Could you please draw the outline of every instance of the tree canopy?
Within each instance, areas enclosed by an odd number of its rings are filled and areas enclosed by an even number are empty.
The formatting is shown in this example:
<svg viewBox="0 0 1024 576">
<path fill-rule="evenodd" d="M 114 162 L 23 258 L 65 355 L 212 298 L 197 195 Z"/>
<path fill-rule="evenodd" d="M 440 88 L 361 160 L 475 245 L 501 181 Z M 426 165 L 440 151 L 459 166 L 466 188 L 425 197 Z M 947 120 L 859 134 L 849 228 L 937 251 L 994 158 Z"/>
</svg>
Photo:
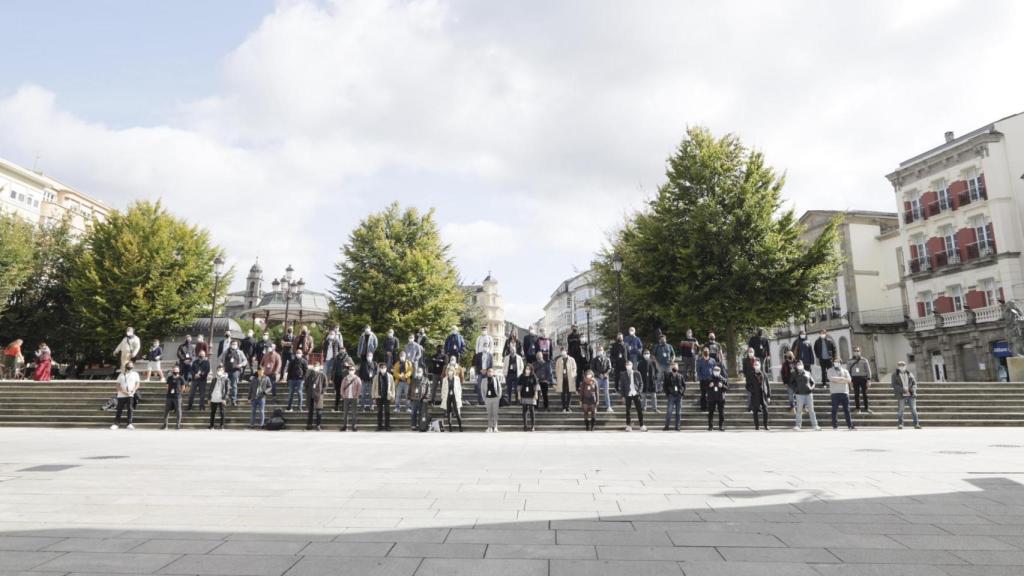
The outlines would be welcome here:
<svg viewBox="0 0 1024 576">
<path fill-rule="evenodd" d="M 13 214 L 0 214 L 0 266 L 0 313 L 4 312 L 8 305 L 11 295 L 22 286 L 31 274 L 34 251 L 33 244 L 33 225 Z"/>
<path fill-rule="evenodd" d="M 746 148 L 734 134 L 716 138 L 707 128 L 688 128 L 687 135 L 667 161 L 666 178 L 654 197 L 612 236 L 609 246 L 597 256 L 594 267 L 606 320 L 602 330 L 610 337 L 616 329 L 616 275 L 611 264 L 614 254 L 622 256 L 621 294 L 624 326 L 636 326 L 640 333 L 650 335 L 659 328 L 676 339 L 690 327 L 702 342 L 708 331 L 715 331 L 734 353 L 739 336 L 756 327 L 772 326 L 792 316 L 801 317 L 829 302 L 839 267 L 837 221 L 831 221 L 812 243 L 801 240 L 802 228 L 792 210 L 783 208 L 784 176 L 776 174 L 759 151 Z"/>
</svg>

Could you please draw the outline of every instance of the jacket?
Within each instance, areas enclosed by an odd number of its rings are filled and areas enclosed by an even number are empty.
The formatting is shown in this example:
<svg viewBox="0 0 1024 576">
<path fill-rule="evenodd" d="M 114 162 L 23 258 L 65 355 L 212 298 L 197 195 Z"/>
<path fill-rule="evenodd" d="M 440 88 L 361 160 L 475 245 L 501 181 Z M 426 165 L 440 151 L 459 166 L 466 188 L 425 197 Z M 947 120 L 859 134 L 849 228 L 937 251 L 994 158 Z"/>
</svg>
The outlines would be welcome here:
<svg viewBox="0 0 1024 576">
<path fill-rule="evenodd" d="M 520 392 L 520 396 L 523 404 L 530 405 L 534 405 L 536 402 L 536 396 L 539 383 L 536 375 L 531 373 L 530 375 L 523 374 L 519 377 L 517 384 Z"/>
<path fill-rule="evenodd" d="M 751 406 L 758 405 L 766 409 L 771 400 L 771 391 L 770 382 L 763 372 L 755 372 L 750 380 L 748 380 L 746 386 L 747 391 L 750 392 Z"/>
<path fill-rule="evenodd" d="M 686 387 L 686 382 L 682 371 L 671 372 L 672 370 L 665 372 L 663 379 L 663 391 L 666 396 L 672 397 L 681 396 L 684 394 Z"/>
<path fill-rule="evenodd" d="M 335 359 L 344 348 L 340 336 L 329 334 L 325 339 L 322 347 L 324 362 L 329 362 Z"/>
<path fill-rule="evenodd" d="M 124 364 L 138 356 L 141 346 L 141 342 L 138 336 L 134 335 L 130 337 L 125 336 L 114 350 L 113 354 L 120 357 L 119 369 L 123 369 Z"/>
<path fill-rule="evenodd" d="M 212 404 L 217 403 L 225 403 L 227 399 L 228 389 L 228 380 L 226 375 L 224 376 L 219 376 L 215 377 L 213 384 L 211 387 L 209 402 Z"/>
<path fill-rule="evenodd" d="M 666 343 L 657 344 L 653 351 L 653 356 L 661 371 L 666 372 L 670 369 L 670 365 L 675 359 L 675 352 L 672 346 Z"/>
<path fill-rule="evenodd" d="M 524 336 L 522 343 L 522 348 L 524 356 L 534 362 L 538 350 L 537 345 L 537 335 L 531 333 Z"/>
<path fill-rule="evenodd" d="M 630 387 L 630 377 L 632 374 L 633 380 L 633 395 L 638 396 L 642 393 L 644 384 L 643 377 L 640 372 L 633 368 L 631 371 L 624 371 L 620 374 L 619 379 L 618 386 L 620 393 L 623 397 L 629 397 L 631 392 Z"/>
<path fill-rule="evenodd" d="M 221 357 L 221 362 L 225 369 L 228 373 L 242 370 L 247 364 L 246 355 L 239 349 L 228 348 Z"/>
<path fill-rule="evenodd" d="M 443 376 L 448 357 L 442 352 L 434 355 L 431 359 L 430 369 L 432 374 L 438 377 Z"/>
<path fill-rule="evenodd" d="M 590 379 L 584 378 L 581 383 L 579 391 L 580 401 L 582 405 L 591 406 L 595 406 L 597 402 L 598 391 L 596 381 Z"/>
<path fill-rule="evenodd" d="M 192 378 L 193 382 L 206 382 L 210 372 L 210 361 L 206 358 L 196 358 L 193 364 Z"/>
<path fill-rule="evenodd" d="M 494 342 L 493 338 L 488 334 L 482 334 L 477 337 L 475 348 L 475 353 L 481 353 L 485 352 L 493 354 Z"/>
<path fill-rule="evenodd" d="M 607 356 L 603 354 L 600 354 L 593 357 L 590 363 L 590 368 L 594 373 L 596 378 L 606 378 L 611 371 L 611 362 Z"/>
<path fill-rule="evenodd" d="M 650 359 L 640 358 L 637 365 L 637 369 L 643 377 L 644 380 L 643 393 L 655 393 L 657 389 L 656 386 L 658 372 L 656 363 L 653 358 Z"/>
<path fill-rule="evenodd" d="M 276 378 L 276 376 L 281 372 L 281 356 L 275 351 L 271 351 L 264 353 L 263 357 L 260 362 L 260 366 L 264 369 L 264 372 L 267 376 Z"/>
<path fill-rule="evenodd" d="M 713 403 L 725 400 L 729 385 L 727 379 L 721 376 L 717 377 L 717 378 L 713 376 L 708 386 L 707 398 L 709 402 Z"/>
<path fill-rule="evenodd" d="M 318 410 L 322 410 L 324 405 L 324 397 L 328 384 L 327 376 L 323 372 L 316 370 L 308 370 L 304 380 L 304 388 L 307 398 L 314 400 L 314 408 Z"/>
<path fill-rule="evenodd" d="M 850 386 L 852 383 L 852 379 L 846 368 L 841 365 L 835 365 L 827 370 L 828 380 L 829 378 L 828 386 L 831 394 L 850 394 Z"/>
<path fill-rule="evenodd" d="M 812 393 L 816 385 L 810 372 L 805 368 L 804 372 L 797 371 L 792 375 L 794 392 L 799 395 L 807 395 Z"/>
<path fill-rule="evenodd" d="M 414 341 L 407 343 L 404 349 L 407 359 L 415 366 L 419 365 L 423 356 L 424 352 L 422 347 Z"/>
<path fill-rule="evenodd" d="M 240 343 L 240 347 L 241 351 L 245 354 L 246 358 L 250 358 L 254 355 L 256 348 L 256 342 L 251 336 L 246 336 Z"/>
<path fill-rule="evenodd" d="M 332 367 L 332 374 L 329 375 L 333 384 L 334 384 L 336 388 L 347 374 L 348 367 L 355 365 L 348 353 L 342 348 L 333 360 Z"/>
<path fill-rule="evenodd" d="M 505 356 L 504 361 L 504 365 L 506 369 L 506 380 L 513 378 L 517 380 L 522 373 L 525 365 L 523 358 L 513 351 L 510 355 Z"/>
<path fill-rule="evenodd" d="M 362 385 L 362 381 L 357 374 L 346 375 L 340 382 L 340 393 L 343 399 L 356 399 L 360 397 Z"/>
<path fill-rule="evenodd" d="M 570 356 L 564 355 L 556 358 L 554 365 L 554 371 L 555 383 L 560 391 L 570 390 L 575 388 L 577 371 L 576 361 Z"/>
<path fill-rule="evenodd" d="M 549 384 L 553 383 L 553 378 L 552 363 L 547 360 L 538 361 L 533 363 L 533 370 L 537 377 L 539 382 Z"/>
<path fill-rule="evenodd" d="M 383 343 L 381 347 L 385 358 L 385 362 L 389 364 L 393 363 L 397 359 L 400 346 L 400 343 L 397 337 L 390 335 L 384 337 Z"/>
<path fill-rule="evenodd" d="M 449 407 L 448 404 L 449 392 L 454 391 L 455 406 L 454 407 L 459 414 L 461 414 L 462 398 L 462 383 L 460 378 L 456 375 L 450 377 L 446 375 L 441 379 L 441 395 L 443 407 L 446 413 Z"/>
<path fill-rule="evenodd" d="M 713 368 L 719 365 L 717 361 L 712 357 L 710 356 L 706 358 L 702 355 L 698 357 L 696 364 L 696 373 L 698 380 L 702 381 L 702 382 L 711 380 L 713 376 Z"/>
<path fill-rule="evenodd" d="M 413 376 L 408 393 L 409 400 L 414 401 L 423 400 L 429 397 L 430 390 L 429 381 L 426 377 L 417 377 Z"/>
<path fill-rule="evenodd" d="M 780 374 L 781 380 L 786 387 L 792 390 L 795 390 L 795 384 L 792 377 L 796 374 L 795 360 L 792 362 L 784 361 L 780 369 Z"/>
<path fill-rule="evenodd" d="M 372 359 L 373 355 L 378 347 L 378 341 L 376 335 L 372 332 L 365 332 L 361 335 L 357 351 L 357 355 L 360 360 L 365 359 Z"/>
<path fill-rule="evenodd" d="M 447 336 L 444 345 L 444 350 L 449 355 L 460 356 L 463 352 L 465 348 L 465 341 L 462 335 L 454 331 Z"/>
<path fill-rule="evenodd" d="M 166 382 L 167 386 L 166 393 L 167 398 L 174 398 L 180 396 L 182 389 L 185 384 L 184 379 L 179 375 L 178 377 L 172 374 L 167 377 Z"/>
<path fill-rule="evenodd" d="M 251 401 L 259 400 L 264 398 L 269 394 L 272 389 L 272 381 L 268 376 L 258 377 L 254 375 L 250 381 L 250 386 L 248 398 Z"/>
<path fill-rule="evenodd" d="M 287 380 L 304 380 L 305 377 L 308 370 L 308 364 L 306 358 L 296 358 L 291 359 L 288 363 L 287 372 Z"/>
<path fill-rule="evenodd" d="M 386 372 L 382 372 L 378 370 L 376 375 L 373 377 L 372 382 L 371 397 L 374 399 L 380 399 L 382 385 L 386 387 L 387 393 L 386 401 L 390 403 L 395 399 L 395 380 L 391 373 Z M 386 381 L 382 383 L 382 379 Z"/>
<path fill-rule="evenodd" d="M 521 356 L 525 354 L 522 346 L 520 342 L 513 333 L 509 337 L 506 341 L 503 348 L 502 352 L 503 356 L 508 355 L 510 349 L 516 351 L 514 352 Z"/>
<path fill-rule="evenodd" d="M 179 363 L 184 364 L 191 364 L 192 360 L 196 357 L 195 345 L 190 342 L 184 342 L 178 348 L 176 354 Z"/>
<path fill-rule="evenodd" d="M 633 361 L 636 362 L 642 352 L 643 348 L 642 342 L 640 338 L 633 334 L 628 334 L 624 336 L 623 343 L 625 344 L 627 356 Z"/>
<path fill-rule="evenodd" d="M 161 346 L 154 346 L 147 352 L 146 356 L 146 360 L 152 362 L 160 360 L 163 354 Z"/>
<path fill-rule="evenodd" d="M 904 397 L 916 397 L 917 385 L 916 379 L 912 373 L 908 371 L 902 373 L 906 375 L 901 377 L 901 371 L 897 369 L 892 375 L 891 381 L 894 397 L 898 399 Z M 904 390 L 904 379 L 906 380 L 907 388 L 906 393 Z"/>
<path fill-rule="evenodd" d="M 870 380 L 872 375 L 869 361 L 864 357 L 853 357 L 848 363 L 848 369 L 852 377 L 858 377 Z"/>
<path fill-rule="evenodd" d="M 307 333 L 303 331 L 295 340 L 293 344 L 293 350 L 301 350 L 306 358 L 313 352 L 314 344 L 312 337 Z"/>
<path fill-rule="evenodd" d="M 834 361 L 836 358 L 836 345 L 834 341 L 831 337 L 827 336 L 824 338 L 820 337 L 814 342 L 813 349 L 815 356 L 820 361 L 823 357 L 825 351 L 827 348 L 829 355 L 829 360 Z"/>
<path fill-rule="evenodd" d="M 755 357 L 764 360 L 769 354 L 769 342 L 767 338 L 762 336 L 753 335 L 748 342 L 748 347 L 753 348 L 754 350 Z"/>
<path fill-rule="evenodd" d="M 502 388 L 500 379 L 496 377 L 485 377 L 480 380 L 480 394 L 486 398 L 496 398 L 500 399 L 502 396 Z M 492 386 L 494 391 L 494 396 L 490 396 L 490 389 Z"/>
<path fill-rule="evenodd" d="M 393 375 L 396 381 L 405 382 L 409 382 L 414 374 L 414 364 L 408 360 L 403 361 L 399 360 L 393 365 L 392 370 Z"/>
<path fill-rule="evenodd" d="M 567 354 L 577 360 L 577 364 L 580 364 L 582 359 L 585 359 L 583 352 L 581 337 L 578 332 L 571 332 L 567 338 Z"/>
<path fill-rule="evenodd" d="M 617 372 L 620 372 L 625 369 L 626 355 L 626 350 L 625 346 L 622 342 L 616 341 L 610 346 L 609 353 L 609 358 L 612 364 L 613 369 Z"/>
<path fill-rule="evenodd" d="M 793 351 L 795 359 L 801 361 L 804 365 L 806 369 L 814 364 L 815 356 L 810 343 L 805 340 L 798 338 L 792 343 L 791 350 Z"/>
</svg>

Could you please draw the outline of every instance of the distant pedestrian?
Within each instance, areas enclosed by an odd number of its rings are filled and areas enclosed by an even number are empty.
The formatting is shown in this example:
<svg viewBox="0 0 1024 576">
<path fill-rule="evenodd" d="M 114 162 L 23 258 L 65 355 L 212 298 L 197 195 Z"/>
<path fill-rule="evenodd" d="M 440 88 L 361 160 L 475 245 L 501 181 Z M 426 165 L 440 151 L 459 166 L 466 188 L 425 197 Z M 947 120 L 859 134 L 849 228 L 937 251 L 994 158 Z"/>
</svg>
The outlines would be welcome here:
<svg viewBox="0 0 1024 576">
<path fill-rule="evenodd" d="M 372 398 L 376 401 L 377 413 L 377 431 L 391 431 L 390 418 L 391 402 L 395 401 L 395 381 L 393 375 L 388 369 L 386 363 L 382 362 L 378 364 L 377 369 L 372 381 Z"/>
<path fill-rule="evenodd" d="M 206 350 L 200 350 L 197 357 L 192 366 L 192 384 L 189 396 L 188 410 L 192 411 L 194 401 L 197 395 L 199 399 L 199 411 L 205 411 L 206 401 L 206 387 L 208 378 L 210 374 L 210 364 L 208 359 Z"/>
<path fill-rule="evenodd" d="M 294 350 L 292 360 L 288 362 L 287 373 L 287 377 L 289 392 L 286 412 L 292 412 L 293 400 L 297 400 L 296 407 L 301 411 L 304 405 L 303 398 L 304 391 L 303 386 L 308 369 L 308 365 L 306 360 L 300 350 Z"/>
<path fill-rule="evenodd" d="M 793 377 L 796 397 L 795 417 L 794 430 L 800 430 L 802 426 L 803 415 L 805 411 L 807 412 L 814 430 L 819 432 L 820 428 L 818 423 L 814 407 L 813 391 L 816 385 L 812 375 L 809 371 L 805 369 L 803 363 L 798 360 L 796 366 L 796 372 Z"/>
<path fill-rule="evenodd" d="M 626 424 L 625 431 L 629 432 L 632 431 L 632 426 L 631 409 L 635 407 L 641 431 L 646 432 L 647 428 L 644 424 L 644 418 L 641 398 L 643 387 L 643 378 L 639 371 L 635 370 L 631 361 L 627 360 L 618 384 L 620 393 L 625 401 L 626 415 Z"/>
<path fill-rule="evenodd" d="M 182 414 L 182 392 L 185 386 L 185 381 L 178 366 L 174 366 L 171 371 L 166 380 L 166 388 L 164 412 L 162 429 L 166 430 L 168 426 L 168 418 L 171 410 L 175 411 L 176 418 L 176 429 L 181 430 Z"/>
<path fill-rule="evenodd" d="M 570 413 L 570 408 L 572 395 L 576 390 L 577 365 L 575 359 L 568 355 L 566 348 L 564 346 L 559 348 L 559 352 L 554 364 L 554 372 L 557 388 L 560 393 L 561 403 L 561 408 L 563 413 Z"/>
<path fill-rule="evenodd" d="M 481 385 L 484 395 L 488 426 L 487 432 L 499 432 L 499 409 L 502 392 L 499 379 L 495 377 L 493 368 L 488 368 Z"/>
<path fill-rule="evenodd" d="M 905 407 L 909 407 L 912 415 L 914 428 L 921 429 L 917 408 L 917 384 L 915 376 L 906 367 L 906 362 L 902 360 L 897 362 L 897 370 L 892 374 L 891 382 L 893 393 L 898 405 L 898 410 L 897 419 L 898 429 L 902 429 L 904 420 L 904 411 Z"/>
<path fill-rule="evenodd" d="M 729 386 L 726 376 L 721 367 L 716 364 L 712 369 L 711 378 L 708 385 L 707 396 L 708 430 L 712 432 L 713 428 L 714 416 L 717 410 L 718 416 L 718 427 L 719 431 L 724 431 L 725 406 L 726 396 Z"/>
<path fill-rule="evenodd" d="M 265 405 L 267 396 L 272 392 L 272 381 L 265 371 L 262 367 L 258 367 L 255 374 L 251 377 L 249 393 L 248 397 L 250 401 L 250 413 L 249 429 L 262 429 L 265 424 Z"/>
<path fill-rule="evenodd" d="M 122 413 L 127 409 L 127 429 L 134 430 L 133 420 L 134 410 L 134 399 L 140 385 L 139 375 L 134 370 L 134 363 L 129 361 L 124 364 L 121 373 L 117 376 L 116 405 L 114 423 L 110 429 L 117 429 L 121 421 Z"/>
<path fill-rule="evenodd" d="M 593 431 L 596 426 L 596 408 L 598 400 L 598 392 L 596 380 L 594 374 L 591 370 L 585 370 L 579 389 L 579 397 L 586 431 Z"/>
<path fill-rule="evenodd" d="M 537 402 L 536 396 L 537 396 L 539 384 L 532 365 L 526 364 L 517 382 L 521 399 L 523 427 L 523 431 L 534 431 L 535 427 L 535 410 Z"/>
<path fill-rule="evenodd" d="M 35 368 L 33 374 L 33 380 L 38 381 L 51 381 L 52 356 L 51 351 L 46 342 L 40 342 L 35 354 Z"/>
<path fill-rule="evenodd" d="M 143 380 L 150 381 L 153 374 L 155 373 L 158 380 L 163 381 L 164 377 L 161 365 L 163 351 L 159 340 L 154 340 L 149 350 L 145 356 L 147 367 L 146 373 Z"/>
<path fill-rule="evenodd" d="M 358 431 L 358 414 L 359 410 L 357 404 L 361 394 L 362 380 L 356 373 L 356 367 L 352 364 L 346 365 L 346 374 L 342 379 L 340 383 L 341 393 L 342 398 L 341 431 L 346 431 L 351 420 L 351 428 L 353 432 Z"/>
<path fill-rule="evenodd" d="M 554 377 L 550 360 L 544 358 L 543 352 L 538 351 L 536 354 L 533 369 L 538 379 L 540 387 L 538 391 L 541 395 L 538 399 L 538 406 L 543 402 L 543 411 L 549 411 L 549 388 L 553 381 Z"/>
<path fill-rule="evenodd" d="M 609 378 L 612 371 L 612 365 L 610 360 L 606 355 L 603 345 L 598 344 L 595 356 L 591 359 L 590 366 L 591 371 L 594 373 L 598 388 L 599 395 L 603 393 L 606 408 L 606 412 L 613 412 L 610 393 Z"/>
<path fill-rule="evenodd" d="M 863 408 L 866 413 L 873 414 L 869 407 L 868 392 L 870 388 L 870 382 L 872 375 L 870 364 L 867 358 L 861 355 L 862 350 L 859 346 L 853 347 L 853 356 L 848 363 L 848 369 L 851 375 L 853 385 L 855 405 L 856 412 L 860 413 L 861 409 L 861 401 L 863 397 Z"/>
<path fill-rule="evenodd" d="M 766 431 L 770 430 L 769 423 L 769 406 L 771 402 L 771 389 L 769 380 L 762 368 L 761 361 L 755 357 L 752 366 L 752 370 L 751 375 L 746 384 L 749 397 L 749 402 L 756 431 L 762 424 Z M 761 424 L 759 425 L 758 418 L 759 412 L 761 416 Z"/>
<path fill-rule="evenodd" d="M 667 404 L 666 409 L 665 421 L 663 430 L 668 431 L 674 420 L 674 431 L 680 431 L 682 402 L 686 387 L 686 382 L 684 374 L 679 369 L 679 364 L 675 361 L 671 361 L 669 370 L 665 372 L 662 381 L 663 390 L 665 395 Z"/>
<path fill-rule="evenodd" d="M 229 380 L 223 366 L 218 366 L 217 371 L 211 388 L 210 401 L 210 418 L 209 429 L 213 430 L 219 412 L 219 425 L 218 429 L 224 430 L 225 409 L 229 399 Z"/>
<path fill-rule="evenodd" d="M 328 385 L 328 377 L 323 373 L 322 368 L 319 364 L 315 364 L 314 366 L 307 370 L 303 382 L 307 403 L 307 421 L 306 430 L 321 430 L 323 410 L 324 406 L 324 398 Z M 298 349 L 295 353 L 299 354 Z"/>
<path fill-rule="evenodd" d="M 821 369 L 822 377 L 822 383 L 827 384 L 829 376 L 828 369 L 832 367 L 837 357 L 837 348 L 835 342 L 828 333 L 826 329 L 822 328 L 819 333 L 819 338 L 814 342 L 813 349 Z"/>
<path fill-rule="evenodd" d="M 659 371 L 657 364 L 649 350 L 643 350 L 642 355 L 637 365 L 637 370 L 641 373 L 644 382 L 642 395 L 645 412 L 658 413 L 657 404 L 657 390 L 659 379 L 658 377 Z"/>
<path fill-rule="evenodd" d="M 462 382 L 454 364 L 449 364 L 441 381 L 441 395 L 444 412 L 449 431 L 452 431 L 452 416 L 455 415 L 459 428 L 459 432 L 463 431 L 461 416 L 462 396 Z"/>
<path fill-rule="evenodd" d="M 136 358 L 140 352 L 141 344 L 140 339 L 136 336 L 132 327 L 128 327 L 125 332 L 125 336 L 114 350 L 113 355 L 119 358 L 118 371 L 123 371 L 125 365 Z"/>
</svg>

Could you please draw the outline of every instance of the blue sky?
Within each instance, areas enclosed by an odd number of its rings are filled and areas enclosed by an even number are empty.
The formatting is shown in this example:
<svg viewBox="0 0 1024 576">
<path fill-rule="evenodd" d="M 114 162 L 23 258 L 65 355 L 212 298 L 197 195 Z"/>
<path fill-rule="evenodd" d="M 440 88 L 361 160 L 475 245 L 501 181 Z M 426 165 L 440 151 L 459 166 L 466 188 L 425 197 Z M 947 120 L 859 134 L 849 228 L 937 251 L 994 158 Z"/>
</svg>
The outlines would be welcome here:
<svg viewBox="0 0 1024 576">
<path fill-rule="evenodd" d="M 689 125 L 704 124 L 717 133 L 736 132 L 787 176 L 786 196 L 797 209 L 896 209 L 885 175 L 902 160 L 941 142 L 946 129 L 960 133 L 1024 109 L 1020 54 L 1024 54 L 1024 2 L 933 0 L 830 2 L 810 0 L 696 2 L 589 0 L 501 3 L 460 0 L 230 0 L 173 2 L 0 0 L 5 46 L 0 58 L 0 156 L 42 170 L 119 208 L 136 199 L 160 199 L 177 214 L 209 228 L 241 273 L 259 256 L 268 280 L 292 263 L 312 288 L 325 289 L 339 247 L 360 218 L 392 201 L 435 210 L 465 281 L 478 281 L 491 270 L 499 281 L 510 319 L 524 324 L 536 319 L 558 283 L 585 267 L 606 236 L 662 182 L 665 161 Z"/>
</svg>

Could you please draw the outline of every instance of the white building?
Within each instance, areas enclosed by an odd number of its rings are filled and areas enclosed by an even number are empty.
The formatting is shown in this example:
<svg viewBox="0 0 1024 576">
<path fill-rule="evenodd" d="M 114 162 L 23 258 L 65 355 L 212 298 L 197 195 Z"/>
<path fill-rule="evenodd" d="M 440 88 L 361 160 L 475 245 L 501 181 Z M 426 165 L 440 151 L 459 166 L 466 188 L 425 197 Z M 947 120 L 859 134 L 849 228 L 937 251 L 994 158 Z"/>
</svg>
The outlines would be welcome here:
<svg viewBox="0 0 1024 576">
<path fill-rule="evenodd" d="M 908 341 L 904 334 L 907 324 L 906 316 L 908 312 L 898 257 L 900 239 L 898 217 L 895 213 L 863 211 L 837 211 L 813 210 L 805 213 L 799 220 L 805 228 L 803 240 L 810 243 L 818 238 L 829 221 L 838 214 L 843 218 L 839 228 L 839 247 L 843 263 L 836 281 L 834 298 L 830 307 L 814 312 L 809 318 L 796 320 L 777 327 L 769 334 L 772 372 L 775 378 L 779 378 L 782 358 L 798 335 L 803 328 L 812 344 L 821 329 L 825 328 L 836 342 L 838 354 L 844 359 L 851 358 L 853 346 L 861 346 L 863 355 L 871 362 L 873 372 L 883 376 L 893 371 L 898 360 L 907 358 L 910 350 Z"/>
<path fill-rule="evenodd" d="M 53 178 L 27 169 L 7 160 L 0 159 L 0 212 L 17 215 L 33 223 L 46 223 L 58 220 L 66 215 L 70 216 L 70 223 L 74 231 L 79 234 L 83 233 L 94 219 L 103 220 L 111 209 L 103 203 L 69 187 Z"/>
<path fill-rule="evenodd" d="M 592 340 L 596 341 L 598 337 L 598 328 L 604 318 L 601 312 L 590 300 L 598 293 L 593 281 L 593 270 L 587 270 L 562 282 L 553 293 L 548 303 L 544 308 L 544 317 L 538 324 L 557 345 L 565 344 L 572 325 L 577 325 L 583 338 L 586 342 L 588 338 L 587 329 L 589 315 L 589 324 Z"/>
<path fill-rule="evenodd" d="M 921 379 L 948 380 L 994 380 L 1007 355 L 1024 351 L 1009 349 L 1002 319 L 1001 301 L 1024 299 L 1024 267 L 1022 263 L 1024 240 L 1024 114 L 1017 114 L 983 126 L 959 137 L 948 131 L 942 144 L 900 163 L 896 170 L 887 175 L 901 210 L 900 231 L 912 320 L 909 335 Z"/>
<path fill-rule="evenodd" d="M 472 302 L 480 308 L 483 316 L 483 323 L 481 327 L 486 326 L 494 341 L 494 353 L 493 361 L 495 368 L 503 368 L 503 360 L 500 353 L 503 350 L 506 338 L 506 325 L 503 299 L 498 290 L 498 283 L 489 272 L 481 285 L 471 285 L 464 287 L 469 291 Z M 468 347 L 475 350 L 475 342 L 467 342 Z"/>
</svg>

